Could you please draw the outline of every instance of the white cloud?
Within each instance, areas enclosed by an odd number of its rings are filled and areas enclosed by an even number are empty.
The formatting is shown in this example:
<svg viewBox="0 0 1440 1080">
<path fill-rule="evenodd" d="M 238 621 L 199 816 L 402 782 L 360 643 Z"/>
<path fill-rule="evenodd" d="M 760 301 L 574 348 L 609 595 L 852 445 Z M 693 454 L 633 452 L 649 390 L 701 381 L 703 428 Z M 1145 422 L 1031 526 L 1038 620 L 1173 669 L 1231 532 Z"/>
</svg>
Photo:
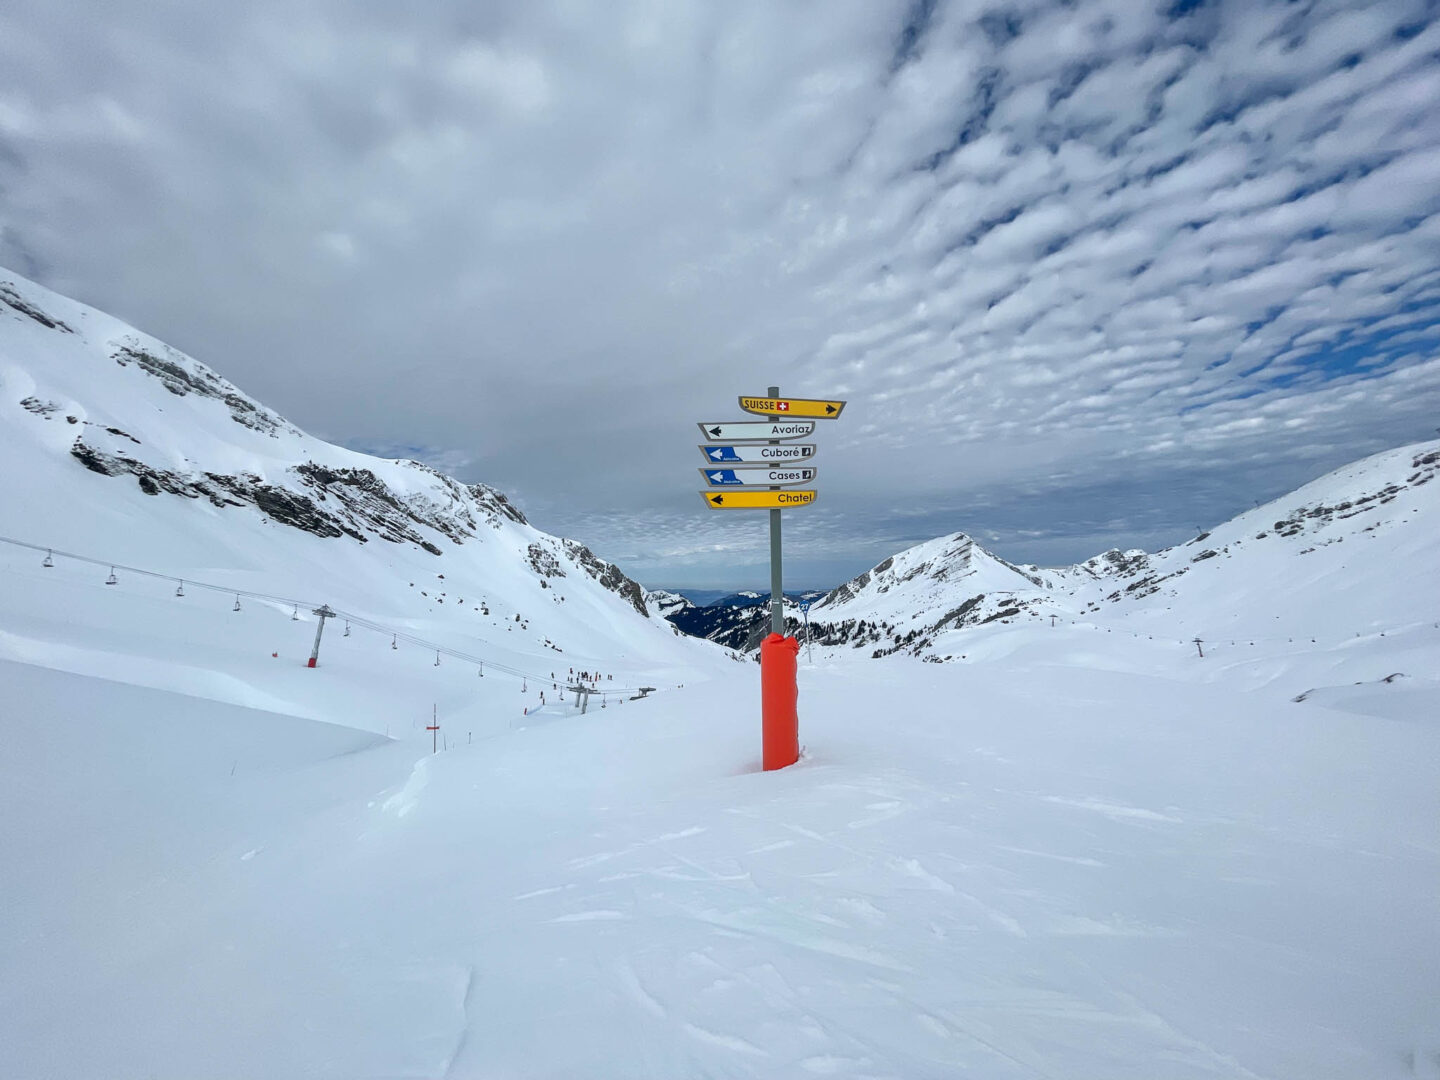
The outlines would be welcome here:
<svg viewBox="0 0 1440 1080">
<path fill-rule="evenodd" d="M 1232 511 L 1343 460 L 1430 431 L 1440 398 L 1437 238 L 1440 234 L 1440 30 L 1422 2 L 1209 2 L 1174 20 L 1166 2 L 938 3 L 927 22 L 905 3 L 528 5 L 230 5 L 196 18 L 154 6 L 16 1 L 0 17 L 0 261 L 122 314 L 196 354 L 300 423 L 363 445 L 444 444 L 470 476 L 510 487 L 544 527 L 575 535 L 659 580 L 764 562 L 757 521 L 704 513 L 694 487 L 693 421 L 727 415 L 736 394 L 768 386 L 851 399 L 845 419 L 823 434 L 823 500 L 793 521 L 791 566 L 875 562 L 889 546 L 960 528 L 994 531 L 1003 554 L 1079 557 L 1111 528 L 1122 547 Z"/>
</svg>

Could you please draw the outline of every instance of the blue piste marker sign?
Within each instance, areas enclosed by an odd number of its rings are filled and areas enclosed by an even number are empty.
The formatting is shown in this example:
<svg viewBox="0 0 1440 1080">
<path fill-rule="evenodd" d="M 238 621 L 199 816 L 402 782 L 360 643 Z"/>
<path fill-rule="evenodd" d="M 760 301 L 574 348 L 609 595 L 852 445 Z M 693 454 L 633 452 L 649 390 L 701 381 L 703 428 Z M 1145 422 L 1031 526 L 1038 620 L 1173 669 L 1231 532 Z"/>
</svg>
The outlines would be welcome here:
<svg viewBox="0 0 1440 1080">
<path fill-rule="evenodd" d="M 736 443 L 732 444 L 703 444 L 699 446 L 703 457 L 709 463 L 730 465 L 753 464 L 757 465 L 807 463 L 813 459 L 817 449 L 815 444 L 777 443 L 773 444 L 749 445 Z"/>
<path fill-rule="evenodd" d="M 811 467 L 749 465 L 730 468 L 703 468 L 699 470 L 710 487 L 760 487 L 764 488 L 785 487 L 811 483 L 815 478 L 817 470 Z"/>
</svg>

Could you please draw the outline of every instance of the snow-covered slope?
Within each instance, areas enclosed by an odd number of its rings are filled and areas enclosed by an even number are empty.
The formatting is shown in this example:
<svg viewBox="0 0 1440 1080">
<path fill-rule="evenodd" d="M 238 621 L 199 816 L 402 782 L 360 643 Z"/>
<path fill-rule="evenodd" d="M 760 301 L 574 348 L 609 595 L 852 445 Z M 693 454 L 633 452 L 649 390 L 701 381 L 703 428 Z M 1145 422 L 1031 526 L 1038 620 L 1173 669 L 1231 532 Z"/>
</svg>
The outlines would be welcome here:
<svg viewBox="0 0 1440 1080">
<path fill-rule="evenodd" d="M 666 590 L 645 590 L 644 599 L 648 611 L 668 620 L 673 615 L 695 607 L 687 598 L 680 594 Z"/>
<path fill-rule="evenodd" d="M 1110 552 L 1056 574 L 1056 584 L 1088 609 L 1129 615 L 1168 607 L 1187 628 L 1222 636 L 1229 621 L 1260 636 L 1292 635 L 1330 622 L 1353 635 L 1427 620 L 1440 612 L 1440 599 L 1417 587 L 1440 561 L 1440 484 L 1432 484 L 1440 470 L 1440 440 L 1379 453 L 1336 470 L 1283 497 L 1240 515 L 1180 546 L 1154 554 Z"/>
<path fill-rule="evenodd" d="M 122 572 L 110 590 L 164 604 L 161 625 L 195 650 L 247 648 L 266 659 L 302 660 L 314 628 L 310 608 L 322 602 L 357 618 L 353 633 L 330 632 L 325 658 L 341 664 L 360 644 L 389 647 L 395 636 L 357 628 L 361 621 L 525 671 L 578 668 L 613 675 L 628 666 L 637 680 L 656 685 L 668 664 L 683 670 L 702 645 L 684 641 L 646 604 L 642 588 L 582 545 L 538 531 L 500 492 L 481 484 L 464 485 L 418 462 L 379 460 L 310 437 L 197 361 L 114 319 L 10 274 L 0 277 L 0 536 L 167 576 L 161 583 Z M 62 642 L 64 621 L 45 626 L 45 612 L 63 611 L 74 589 L 102 583 L 107 571 L 55 555 L 56 567 L 40 569 L 41 553 L 0 543 L 0 565 L 17 575 L 0 602 L 1 655 L 44 656 L 55 665 L 102 674 Z M 211 626 L 208 619 L 232 606 L 196 588 L 194 582 L 303 601 L 298 605 L 269 605 L 306 625 L 279 639 L 258 630 L 238 631 L 250 614 L 242 610 L 228 625 Z M 123 624 L 125 606 L 102 596 L 95 617 Z M 192 581 L 188 599 L 173 596 L 180 580 Z M 640 655 L 653 671 L 633 670 Z M 224 700 L 249 700 L 236 688 Z"/>
<path fill-rule="evenodd" d="M 829 594 L 810 613 L 815 644 L 856 649 L 873 656 L 901 651 L 938 661 L 968 655 L 966 627 L 1024 622 L 1042 626 L 1078 622 L 1173 644 L 1199 638 L 1229 650 L 1236 643 L 1294 644 L 1296 638 L 1336 641 L 1430 623 L 1440 616 L 1440 600 L 1428 585 L 1440 560 L 1440 484 L 1430 484 L 1440 470 L 1440 442 L 1429 442 L 1381 453 L 1333 472 L 1280 499 L 1239 516 L 1183 545 L 1156 553 L 1112 550 L 1077 566 L 1054 570 L 1014 566 L 984 550 L 963 533 L 928 541 L 899 553 Z"/>
<path fill-rule="evenodd" d="M 161 346 L 84 309 L 17 282 L 0 307 L 0 534 L 56 545 L 55 555 L 0 542 L 0 1076 L 29 1078 L 678 1077 L 992 1077 L 998 1080 L 1365 1080 L 1440 1076 L 1435 971 L 1440 969 L 1439 626 L 1407 620 L 1439 596 L 1424 447 L 1315 493 L 1297 524 L 1290 507 L 1176 552 L 1060 573 L 1010 567 L 956 536 L 901 554 L 829 605 L 853 628 L 926 627 L 975 595 L 985 598 L 936 632 L 927 657 L 955 646 L 956 664 L 833 646 L 800 658 L 801 763 L 761 773 L 756 668 L 636 611 L 617 572 L 519 520 L 497 494 L 311 441 L 185 358 L 167 360 L 218 398 L 114 356 L 118 335 L 154 357 Z M 1179 618 L 1271 627 L 1248 648 L 1206 641 L 1206 656 L 1162 629 Z M 553 696 L 572 668 L 602 675 L 587 714 Z M 318 669 L 305 668 L 320 600 L 366 621 L 330 623 Z M 1293 613 L 1269 608 L 1303 584 L 1296 568 L 1316 575 Z M 1383 493 L 1400 462 L 1417 470 L 1403 492 Z M 644 701 L 606 688 L 658 686 Z M 117 573 L 66 552 L 117 559 Z"/>
<path fill-rule="evenodd" d="M 1440 807 L 1434 782 L 1440 730 L 1422 710 L 1386 721 L 1194 679 L 1199 663 L 1081 628 L 1012 627 L 1036 647 L 992 662 L 929 666 L 908 658 L 801 666 L 802 763 L 779 773 L 759 773 L 754 665 L 738 665 L 644 702 L 506 731 L 504 717 L 470 742 L 443 700 L 441 754 L 411 716 L 378 746 L 330 725 L 0 661 L 8 731 L 0 761 L 0 844 L 7 912 L 0 924 L 0 1075 L 65 1080 L 144 1077 L 793 1077 L 797 1075 L 1166 1080 L 1415 1080 L 1440 1067 L 1434 975 L 1440 956 Z M 1389 645 L 1374 638 L 1353 650 L 1383 666 Z M 406 668 L 393 676 L 417 687 L 425 674 Z"/>
<path fill-rule="evenodd" d="M 947 631 L 1012 616 L 1047 596 L 1043 579 L 991 555 L 962 532 L 922 543 L 888 558 L 866 573 L 833 590 L 812 607 L 810 614 L 812 641 L 823 646 L 873 647 L 869 655 L 886 655 L 903 649 L 921 656 L 937 635 Z"/>
</svg>

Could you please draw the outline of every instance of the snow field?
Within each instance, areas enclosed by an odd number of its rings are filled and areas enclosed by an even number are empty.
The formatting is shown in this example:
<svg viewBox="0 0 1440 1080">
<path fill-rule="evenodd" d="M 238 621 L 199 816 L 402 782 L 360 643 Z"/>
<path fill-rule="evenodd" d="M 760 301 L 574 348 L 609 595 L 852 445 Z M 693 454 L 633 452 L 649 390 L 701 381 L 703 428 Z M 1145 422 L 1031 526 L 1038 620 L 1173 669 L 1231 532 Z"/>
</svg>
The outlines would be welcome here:
<svg viewBox="0 0 1440 1080">
<path fill-rule="evenodd" d="M 939 666 L 899 660 L 801 667 L 803 763 L 777 774 L 758 773 L 757 672 L 722 660 L 706 683 L 584 717 L 559 717 L 431 757 L 425 731 L 377 745 L 343 729 L 14 664 L 0 668 L 27 740 L 6 772 L 6 861 L 28 919 L 6 934 L 7 1001 L 4 1073 L 16 1076 L 618 1076 L 1366 1077 L 1411 1075 L 1434 1049 L 1440 851 L 1436 724 L 1359 717 L 1257 691 L 1094 667 L 1095 652 L 1124 653 L 1128 639 L 1045 659 Z"/>
</svg>

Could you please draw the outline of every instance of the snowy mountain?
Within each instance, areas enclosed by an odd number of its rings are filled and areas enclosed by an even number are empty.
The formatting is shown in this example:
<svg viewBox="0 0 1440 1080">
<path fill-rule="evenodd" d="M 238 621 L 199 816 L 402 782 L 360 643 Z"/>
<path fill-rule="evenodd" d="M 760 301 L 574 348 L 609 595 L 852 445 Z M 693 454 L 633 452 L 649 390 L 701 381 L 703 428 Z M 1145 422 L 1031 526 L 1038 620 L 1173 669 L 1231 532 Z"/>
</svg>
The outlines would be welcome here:
<svg viewBox="0 0 1440 1080">
<path fill-rule="evenodd" d="M 902 652 L 932 660 L 954 659 L 967 651 L 960 630 L 992 623 L 1083 621 L 1134 634 L 1220 641 L 1293 638 L 1330 624 L 1337 609 L 1346 612 L 1346 636 L 1425 622 L 1437 613 L 1435 598 L 1411 585 L 1440 561 L 1440 485 L 1427 487 L 1440 469 L 1440 441 L 1384 452 L 1333 472 L 1281 498 L 1243 514 L 1180 546 L 1155 553 L 1111 550 L 1074 567 L 1052 570 L 1010 564 L 959 533 L 908 548 L 831 592 L 810 610 L 814 644 L 863 650 L 872 657 Z"/>
<path fill-rule="evenodd" d="M 583 545 L 536 530 L 504 494 L 484 484 L 462 484 L 417 461 L 376 459 L 310 437 L 198 361 L 118 321 L 13 275 L 0 276 L 0 449 L 6 465 L 0 477 L 0 536 L 186 579 L 328 602 L 372 619 L 428 621 L 427 636 L 457 641 L 473 654 L 497 647 L 507 655 L 635 651 L 637 641 L 674 636 L 634 581 Z"/>
<path fill-rule="evenodd" d="M 665 616 L 670 622 L 685 633 L 711 641 L 742 652 L 753 652 L 770 630 L 771 615 L 769 595 L 747 591 L 725 595 L 704 606 L 691 606 L 671 611 Z M 784 608 L 787 626 L 793 628 L 802 618 L 800 603 L 813 600 L 825 594 L 816 592 L 786 592 L 784 596 Z"/>
<path fill-rule="evenodd" d="M 644 594 L 644 600 L 647 610 L 668 620 L 675 614 L 689 610 L 695 606 L 689 599 L 678 593 L 665 590 L 646 590 Z"/>
</svg>

